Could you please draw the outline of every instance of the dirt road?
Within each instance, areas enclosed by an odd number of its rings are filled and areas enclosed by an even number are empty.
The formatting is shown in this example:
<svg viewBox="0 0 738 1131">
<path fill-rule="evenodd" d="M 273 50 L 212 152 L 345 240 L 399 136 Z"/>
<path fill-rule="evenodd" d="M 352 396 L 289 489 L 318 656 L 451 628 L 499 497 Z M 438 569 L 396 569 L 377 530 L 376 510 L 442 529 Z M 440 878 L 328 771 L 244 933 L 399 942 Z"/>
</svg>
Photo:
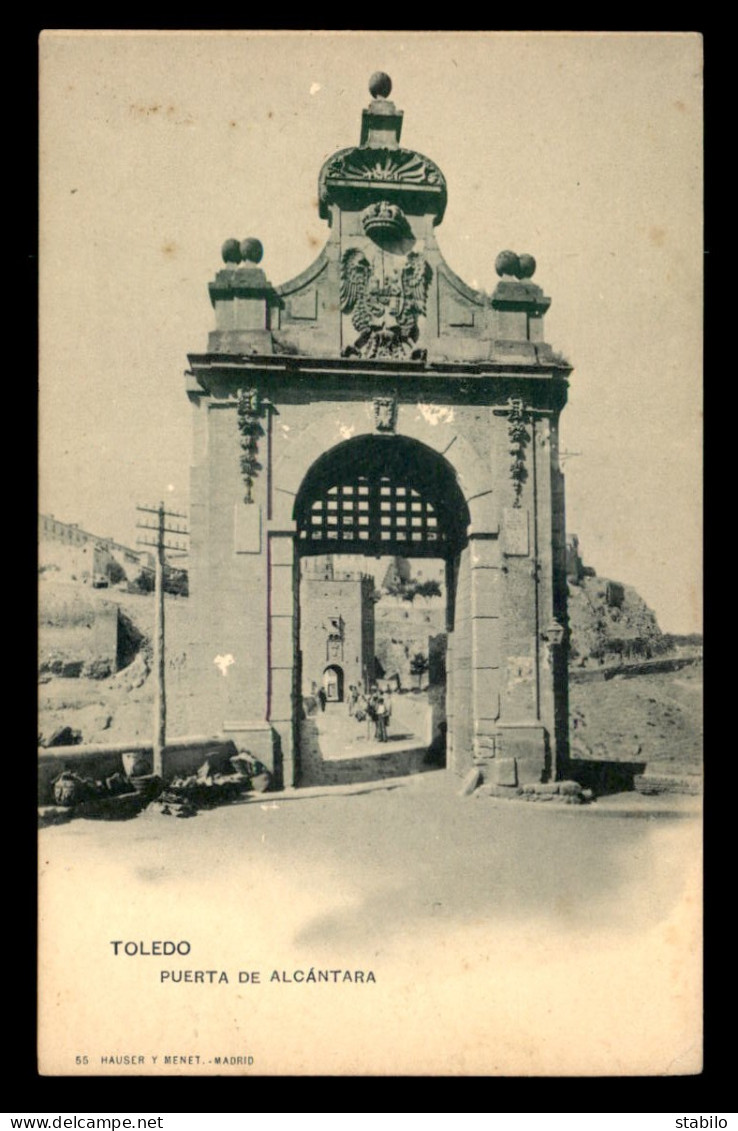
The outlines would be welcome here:
<svg viewBox="0 0 738 1131">
<path fill-rule="evenodd" d="M 166 1072 L 545 1074 L 663 1073 L 692 1071 L 698 1066 L 700 829 L 693 819 L 650 821 L 607 816 L 582 808 L 558 809 L 459 797 L 441 770 L 357 790 L 266 795 L 186 820 L 142 815 L 122 825 L 81 820 L 41 831 L 43 1061 L 58 1071 L 75 1071 L 74 1056 L 88 1056 L 88 1071 L 158 1073 L 165 1054 L 200 1058 Z M 115 954 L 112 941 L 186 940 L 190 954 L 172 957 Z M 144 1067 L 100 1065 L 100 1057 L 120 1053 L 148 1057 Z M 225 973 L 227 980 L 175 982 L 172 971 Z M 318 981 L 318 972 L 338 970 L 341 976 Z M 217 1066 L 215 1056 L 237 1059 Z"/>
</svg>

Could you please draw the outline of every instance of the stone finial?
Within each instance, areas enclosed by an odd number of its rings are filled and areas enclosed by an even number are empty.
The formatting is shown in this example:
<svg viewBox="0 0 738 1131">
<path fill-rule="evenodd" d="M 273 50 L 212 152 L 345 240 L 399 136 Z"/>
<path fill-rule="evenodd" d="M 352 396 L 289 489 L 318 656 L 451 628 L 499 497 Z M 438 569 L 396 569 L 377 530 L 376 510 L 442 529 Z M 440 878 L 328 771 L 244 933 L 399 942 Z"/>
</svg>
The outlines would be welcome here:
<svg viewBox="0 0 738 1131">
<path fill-rule="evenodd" d="M 223 261 L 227 264 L 239 264 L 242 258 L 240 242 L 236 239 L 230 238 L 223 243 L 221 251 Z"/>
<path fill-rule="evenodd" d="M 374 99 L 386 99 L 392 91 L 392 82 L 390 77 L 384 72 L 379 71 L 372 74 L 369 83 L 369 91 Z"/>
<path fill-rule="evenodd" d="M 264 250 L 261 242 L 257 238 L 250 237 L 241 241 L 240 248 L 240 252 L 243 259 L 246 263 L 258 264 L 262 259 Z"/>
<path fill-rule="evenodd" d="M 525 253 L 519 255 L 509 250 L 503 250 L 497 257 L 495 263 L 496 272 L 500 277 L 509 276 L 519 279 L 531 278 L 536 270 L 536 261 L 532 255 Z"/>
<path fill-rule="evenodd" d="M 519 263 L 518 256 L 510 250 L 506 250 L 499 253 L 495 261 L 495 269 L 499 277 L 508 276 L 517 277 L 519 269 Z"/>
</svg>

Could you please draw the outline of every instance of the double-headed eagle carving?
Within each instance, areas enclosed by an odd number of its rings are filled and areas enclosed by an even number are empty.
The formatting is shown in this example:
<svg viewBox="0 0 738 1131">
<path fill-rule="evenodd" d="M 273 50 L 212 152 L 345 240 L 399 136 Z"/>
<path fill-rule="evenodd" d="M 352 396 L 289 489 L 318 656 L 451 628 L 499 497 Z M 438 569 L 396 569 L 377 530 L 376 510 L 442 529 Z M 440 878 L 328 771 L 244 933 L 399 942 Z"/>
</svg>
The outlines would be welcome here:
<svg viewBox="0 0 738 1131">
<path fill-rule="evenodd" d="M 342 312 L 352 314 L 352 322 L 359 334 L 355 343 L 343 349 L 343 355 L 370 358 L 386 357 L 424 359 L 425 352 L 414 348 L 419 336 L 418 318 L 426 314 L 427 294 L 433 270 L 422 255 L 412 252 L 408 254 L 402 267 L 386 270 L 386 257 L 382 257 L 379 272 L 359 248 L 349 248 L 342 256 L 340 303 Z"/>
</svg>

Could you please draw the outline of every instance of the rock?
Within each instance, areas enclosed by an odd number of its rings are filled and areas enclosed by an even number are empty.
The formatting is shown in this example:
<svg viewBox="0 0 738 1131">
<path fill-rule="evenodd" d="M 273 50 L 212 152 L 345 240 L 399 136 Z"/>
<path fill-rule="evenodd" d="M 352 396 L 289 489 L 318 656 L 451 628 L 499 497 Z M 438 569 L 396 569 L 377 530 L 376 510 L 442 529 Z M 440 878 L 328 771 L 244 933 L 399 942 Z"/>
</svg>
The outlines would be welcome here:
<svg viewBox="0 0 738 1131">
<path fill-rule="evenodd" d="M 74 815 L 80 817 L 101 820 L 126 820 L 137 816 L 144 804 L 143 797 L 133 792 L 127 792 L 122 794 L 102 796 L 83 802 L 74 808 Z"/>
<path fill-rule="evenodd" d="M 472 794 L 480 784 L 482 779 L 482 775 L 480 769 L 474 768 L 466 775 L 459 790 L 459 796 L 468 796 Z"/>
<path fill-rule="evenodd" d="M 152 766 L 152 756 L 138 751 L 124 752 L 121 757 L 125 775 L 131 779 L 135 777 L 141 777 L 151 772 Z"/>
<path fill-rule="evenodd" d="M 144 684 L 150 673 L 149 659 L 144 651 L 140 651 L 129 665 L 119 671 L 114 678 L 117 684 L 125 690 L 135 690 Z"/>
<path fill-rule="evenodd" d="M 82 741 L 82 735 L 81 731 L 74 729 L 69 726 L 63 726 L 55 729 L 45 742 L 42 735 L 39 740 L 41 745 L 47 748 L 53 747 L 79 745 Z"/>
<path fill-rule="evenodd" d="M 158 816 L 162 815 L 183 818 L 197 816 L 197 806 L 189 799 L 170 790 L 165 790 L 157 799 L 151 802 L 143 812 L 148 816 Z"/>
<path fill-rule="evenodd" d="M 108 792 L 112 795 L 116 795 L 126 793 L 130 791 L 131 787 L 130 783 L 124 775 L 120 773 L 116 773 L 105 779 L 105 785 Z"/>
<path fill-rule="evenodd" d="M 566 780 L 558 783 L 559 787 L 559 793 L 565 796 L 577 795 L 581 794 L 582 788 L 578 782 L 570 780 Z"/>
<path fill-rule="evenodd" d="M 70 820 L 74 814 L 72 807 L 56 805 L 48 805 L 38 807 L 38 828 L 64 823 Z"/>
<path fill-rule="evenodd" d="M 223 746 L 209 750 L 205 759 L 197 772 L 198 778 L 202 779 L 215 774 L 226 774 L 231 773 L 233 769 L 232 761 L 233 753 L 232 755 L 233 747 L 231 744 L 224 744 Z"/>
<path fill-rule="evenodd" d="M 104 787 L 101 783 L 86 779 L 70 771 L 64 771 L 53 781 L 53 793 L 56 804 L 60 806 L 74 806 L 98 796 L 104 791 Z"/>
<path fill-rule="evenodd" d="M 253 771 L 253 764 L 247 754 L 237 754 L 229 759 L 234 772 L 244 778 L 251 778 Z"/>
<path fill-rule="evenodd" d="M 112 666 L 110 660 L 106 659 L 97 659 L 84 664 L 81 671 L 81 675 L 86 678 L 99 680 L 108 678 L 112 673 Z"/>
<path fill-rule="evenodd" d="M 133 788 L 142 798 L 144 802 L 152 800 L 159 795 L 161 791 L 162 783 L 161 778 L 154 774 L 147 774 L 139 776 L 133 777 L 131 781 Z"/>
<path fill-rule="evenodd" d="M 535 790 L 536 793 L 544 795 L 552 795 L 560 793 L 560 783 L 556 782 L 546 782 L 544 783 L 536 783 Z"/>
</svg>

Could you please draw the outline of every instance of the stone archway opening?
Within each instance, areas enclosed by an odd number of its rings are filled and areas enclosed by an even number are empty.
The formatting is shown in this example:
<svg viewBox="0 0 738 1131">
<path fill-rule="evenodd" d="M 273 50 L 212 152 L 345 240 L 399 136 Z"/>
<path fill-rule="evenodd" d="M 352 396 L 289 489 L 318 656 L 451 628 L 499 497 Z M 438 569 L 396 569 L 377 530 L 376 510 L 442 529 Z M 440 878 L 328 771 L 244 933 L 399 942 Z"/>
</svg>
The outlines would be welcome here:
<svg viewBox="0 0 738 1131">
<path fill-rule="evenodd" d="M 343 703 L 344 699 L 344 675 L 342 667 L 336 664 L 331 664 L 324 669 L 322 681 L 322 686 L 328 703 Z"/>
<path fill-rule="evenodd" d="M 296 731 L 300 784 L 355 781 L 391 776 L 444 765 L 447 705 L 446 646 L 453 629 L 458 561 L 467 539 L 468 510 L 451 465 L 431 448 L 406 437 L 374 435 L 348 440 L 320 456 L 307 473 L 295 500 L 296 540 L 299 577 L 295 668 L 300 717 Z M 324 673 L 340 670 L 343 684 L 342 700 L 330 699 Z M 326 710 L 321 712 L 315 698 L 321 685 L 327 694 Z M 388 712 L 387 724 L 377 727 L 375 715 Z"/>
</svg>

